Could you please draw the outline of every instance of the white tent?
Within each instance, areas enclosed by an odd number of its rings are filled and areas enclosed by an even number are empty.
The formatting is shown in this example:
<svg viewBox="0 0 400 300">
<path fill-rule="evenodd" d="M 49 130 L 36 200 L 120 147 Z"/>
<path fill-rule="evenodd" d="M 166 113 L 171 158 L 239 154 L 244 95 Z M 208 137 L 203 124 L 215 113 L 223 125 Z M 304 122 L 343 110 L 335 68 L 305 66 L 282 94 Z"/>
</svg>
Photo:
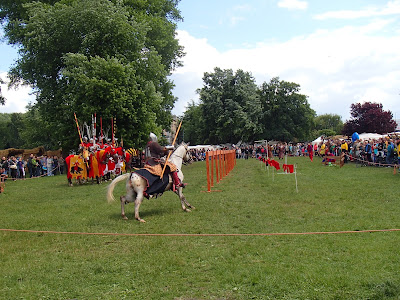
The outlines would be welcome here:
<svg viewBox="0 0 400 300">
<path fill-rule="evenodd" d="M 322 136 L 319 137 L 313 141 L 312 140 L 312 145 L 318 144 L 319 145 L 323 140 Z"/>
<path fill-rule="evenodd" d="M 363 134 L 359 134 L 359 139 L 362 140 L 368 140 L 384 138 L 387 135 L 383 135 L 376 133 L 361 133 Z"/>
<path fill-rule="evenodd" d="M 198 149 L 213 150 L 220 149 L 221 147 L 217 145 L 193 145 L 195 146 L 190 146 L 187 148 L 192 149 Z"/>
</svg>

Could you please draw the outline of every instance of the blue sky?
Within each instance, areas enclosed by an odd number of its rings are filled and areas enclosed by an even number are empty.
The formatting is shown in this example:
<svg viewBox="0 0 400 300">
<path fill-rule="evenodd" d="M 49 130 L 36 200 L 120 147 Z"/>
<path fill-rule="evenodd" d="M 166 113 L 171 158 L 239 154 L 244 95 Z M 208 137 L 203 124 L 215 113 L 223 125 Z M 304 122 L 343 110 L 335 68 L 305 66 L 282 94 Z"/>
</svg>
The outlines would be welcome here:
<svg viewBox="0 0 400 300">
<path fill-rule="evenodd" d="M 391 110 L 396 118 L 400 118 L 400 0 L 334 0 L 242 0 L 181 0 L 178 6 L 184 19 L 178 26 L 177 36 L 187 55 L 183 59 L 184 66 L 174 71 L 171 77 L 175 83 L 174 93 L 178 100 L 173 111 L 176 115 L 182 115 L 189 100 L 199 101 L 195 90 L 202 87 L 202 77 L 205 72 L 212 72 L 215 67 L 226 69 L 240 69 L 251 72 L 258 85 L 277 76 L 282 80 L 300 83 L 302 93 L 306 95 L 311 106 L 318 114 L 332 113 L 341 115 L 344 121 L 350 118 L 350 104 L 357 102 L 370 101 L 382 103 L 385 110 Z M 1 112 L 24 111 L 28 89 L 17 91 L 6 91 L 3 86 L 3 92 L 8 98 L 6 107 L 0 107 Z M 0 73 L 3 77 L 16 57 L 16 50 L 1 43 L 0 48 Z"/>
<path fill-rule="evenodd" d="M 400 117 L 400 1 L 337 0 L 333 1 L 319 0 L 302 1 L 296 0 L 214 0 L 196 1 L 182 0 L 179 6 L 185 21 L 178 25 L 178 37 L 181 43 L 186 48 L 187 56 L 183 59 L 184 67 L 175 71 L 172 77 L 176 83 L 175 94 L 179 99 L 174 110 L 177 115 L 182 114 L 189 100 L 199 101 L 195 90 L 202 87 L 201 77 L 204 72 L 212 72 L 215 67 L 235 70 L 239 68 L 252 73 L 258 85 L 277 76 L 282 80 L 300 83 L 302 93 L 309 96 L 308 101 L 317 114 L 333 113 L 341 115 L 344 121 L 350 118 L 350 104 L 357 102 L 371 101 L 382 103 L 385 110 L 391 110 L 396 118 Z"/>
</svg>

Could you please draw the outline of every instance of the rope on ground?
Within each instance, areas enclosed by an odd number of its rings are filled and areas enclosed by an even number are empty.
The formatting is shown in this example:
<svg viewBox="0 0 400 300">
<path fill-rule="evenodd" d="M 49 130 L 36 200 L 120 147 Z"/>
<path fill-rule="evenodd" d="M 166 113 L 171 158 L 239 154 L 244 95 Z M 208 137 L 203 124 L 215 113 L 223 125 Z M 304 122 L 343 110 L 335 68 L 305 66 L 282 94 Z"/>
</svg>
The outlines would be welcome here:
<svg viewBox="0 0 400 300">
<path fill-rule="evenodd" d="M 340 231 L 314 232 L 275 233 L 227 233 L 205 234 L 198 233 L 200 234 L 170 233 L 171 234 L 165 233 L 166 234 L 158 233 L 105 233 L 83 232 L 72 232 L 54 231 L 32 230 L 10 229 L 0 229 L 0 231 L 7 232 L 20 232 L 31 233 L 54 234 L 83 235 L 111 236 L 119 236 L 142 237 L 140 236 L 149 237 L 157 236 L 160 237 L 210 237 L 245 236 L 279 236 L 302 235 L 313 235 L 336 234 L 345 234 L 364 233 L 387 232 L 393 232 L 400 231 L 400 229 L 389 229 L 367 230 Z"/>
</svg>

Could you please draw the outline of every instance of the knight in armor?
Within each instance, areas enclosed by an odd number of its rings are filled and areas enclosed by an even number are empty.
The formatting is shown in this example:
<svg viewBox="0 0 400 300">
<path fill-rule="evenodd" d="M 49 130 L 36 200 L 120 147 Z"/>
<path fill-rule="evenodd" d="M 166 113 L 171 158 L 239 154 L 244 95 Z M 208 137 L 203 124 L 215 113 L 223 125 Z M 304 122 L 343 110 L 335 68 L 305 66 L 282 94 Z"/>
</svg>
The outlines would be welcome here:
<svg viewBox="0 0 400 300">
<path fill-rule="evenodd" d="M 145 155 L 146 161 L 144 166 L 148 171 L 155 175 L 161 176 L 164 164 L 167 164 L 166 170 L 169 170 L 173 180 L 173 184 L 177 187 L 185 187 L 187 184 L 182 183 L 179 178 L 177 172 L 177 167 L 170 161 L 161 162 L 162 157 L 168 154 L 168 150 L 164 147 L 160 146 L 157 140 L 157 136 L 154 133 L 150 133 L 149 140 L 146 147 L 145 151 Z"/>
</svg>

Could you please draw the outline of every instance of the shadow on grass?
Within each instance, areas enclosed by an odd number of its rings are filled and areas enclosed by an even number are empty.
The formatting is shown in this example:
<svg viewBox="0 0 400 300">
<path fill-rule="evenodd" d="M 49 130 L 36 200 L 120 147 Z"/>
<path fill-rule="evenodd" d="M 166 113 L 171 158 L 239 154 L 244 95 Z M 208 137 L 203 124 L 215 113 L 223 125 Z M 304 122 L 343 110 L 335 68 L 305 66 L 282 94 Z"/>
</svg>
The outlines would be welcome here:
<svg viewBox="0 0 400 300">
<path fill-rule="evenodd" d="M 170 215 L 171 214 L 169 210 L 161 208 L 155 208 L 146 210 L 139 212 L 141 218 L 149 217 L 154 216 Z M 134 204 L 127 209 L 126 205 L 125 208 L 125 213 L 128 219 L 135 219 L 134 212 Z M 122 213 L 113 213 L 109 215 L 109 219 L 115 220 L 116 219 L 122 219 L 121 214 Z"/>
</svg>

